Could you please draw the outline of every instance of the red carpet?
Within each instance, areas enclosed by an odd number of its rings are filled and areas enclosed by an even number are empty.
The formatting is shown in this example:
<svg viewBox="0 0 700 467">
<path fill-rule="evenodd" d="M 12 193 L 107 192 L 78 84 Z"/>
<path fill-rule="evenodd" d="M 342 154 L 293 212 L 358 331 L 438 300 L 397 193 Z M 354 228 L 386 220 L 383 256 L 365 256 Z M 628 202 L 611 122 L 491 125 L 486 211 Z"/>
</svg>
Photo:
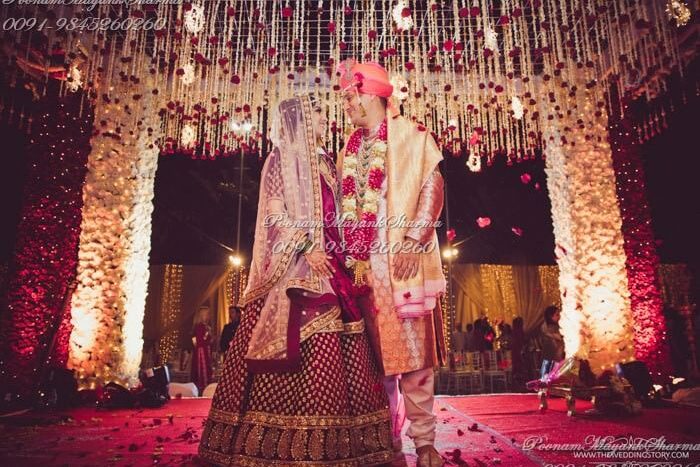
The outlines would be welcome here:
<svg viewBox="0 0 700 467">
<path fill-rule="evenodd" d="M 656 457 L 659 450 L 650 447 L 646 458 L 635 457 L 625 458 L 633 453 L 613 454 L 609 457 L 590 457 L 588 461 L 575 457 L 574 449 L 566 450 L 560 446 L 549 449 L 523 449 L 525 443 L 538 437 L 544 442 L 552 444 L 584 444 L 593 437 L 614 437 L 618 439 L 617 446 L 624 445 L 630 439 L 642 439 L 649 440 L 664 437 L 667 445 L 674 443 L 700 443 L 700 415 L 700 409 L 687 407 L 645 408 L 640 415 L 629 417 L 608 417 L 588 415 L 584 412 L 591 408 L 591 403 L 579 400 L 576 404 L 577 416 L 567 417 L 564 399 L 550 399 L 548 412 L 539 414 L 537 397 L 532 394 L 514 394 L 510 395 L 485 395 L 441 399 L 442 403 L 449 406 L 459 413 L 466 413 L 498 438 L 507 440 L 524 453 L 537 465 L 562 463 L 576 466 L 597 465 L 601 462 L 638 460 L 643 463 L 637 465 L 677 465 L 684 466 L 700 462 L 700 444 L 694 449 L 676 449 L 672 450 L 683 454 L 669 454 L 689 457 L 669 458 Z M 584 450 L 592 456 L 601 456 L 601 450 Z M 656 462 L 671 462 L 668 464 L 656 464 Z"/>
<path fill-rule="evenodd" d="M 607 418 L 582 415 L 571 418 L 566 416 L 563 400 L 552 399 L 548 413 L 540 414 L 537 410 L 537 401 L 534 395 L 494 395 L 490 396 L 439 397 L 437 403 L 439 418 L 437 447 L 449 461 L 447 465 L 491 466 L 534 466 L 549 463 L 564 463 L 575 466 L 596 465 L 600 463 L 574 458 L 573 452 L 523 449 L 523 444 L 529 436 L 543 437 L 549 443 L 582 443 L 588 435 L 653 438 L 665 437 L 666 443 L 700 443 L 700 409 L 679 408 L 645 409 L 642 415 L 629 418 Z M 174 465 L 196 466 L 202 464 L 195 458 L 202 423 L 210 404 L 210 399 L 172 400 L 161 409 L 102 411 L 91 409 L 77 409 L 64 413 L 72 418 L 59 425 L 24 427 L 8 422 L 9 418 L 0 418 L 0 466 L 82 466 L 113 465 L 117 466 Z M 694 451 L 686 458 L 673 458 L 665 461 L 685 466 L 700 461 L 700 451 Z M 405 439 L 406 465 L 415 466 L 412 443 Z M 591 405 L 580 401 L 576 408 L 582 413 Z M 594 459 L 605 462 L 628 460 L 619 458 Z M 647 462 L 663 460 L 650 457 Z"/>
</svg>

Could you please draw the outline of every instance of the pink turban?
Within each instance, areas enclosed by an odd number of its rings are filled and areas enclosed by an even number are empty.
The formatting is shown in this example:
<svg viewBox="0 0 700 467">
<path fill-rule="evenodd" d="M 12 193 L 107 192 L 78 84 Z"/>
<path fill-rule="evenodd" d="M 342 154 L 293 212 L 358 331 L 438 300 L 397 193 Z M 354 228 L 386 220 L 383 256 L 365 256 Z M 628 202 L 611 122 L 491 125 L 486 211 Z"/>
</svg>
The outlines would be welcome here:
<svg viewBox="0 0 700 467">
<path fill-rule="evenodd" d="M 393 92 L 393 87 L 389 80 L 388 73 L 384 67 L 374 62 L 359 63 L 354 60 L 346 60 L 339 65 L 337 71 L 341 73 L 340 80 L 340 85 L 341 91 L 345 91 L 351 87 L 355 86 L 358 92 L 364 94 L 376 95 L 381 97 L 390 98 Z"/>
</svg>

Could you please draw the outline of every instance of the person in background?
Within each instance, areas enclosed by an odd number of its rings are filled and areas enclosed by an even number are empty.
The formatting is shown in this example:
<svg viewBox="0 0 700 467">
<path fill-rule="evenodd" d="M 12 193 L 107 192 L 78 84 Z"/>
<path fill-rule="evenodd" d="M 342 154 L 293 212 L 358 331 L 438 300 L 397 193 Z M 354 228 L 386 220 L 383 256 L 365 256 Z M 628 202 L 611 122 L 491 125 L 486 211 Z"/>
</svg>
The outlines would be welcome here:
<svg viewBox="0 0 700 467">
<path fill-rule="evenodd" d="M 496 335 L 494 330 L 487 317 L 483 316 L 481 320 L 481 327 L 482 325 L 484 343 L 483 345 L 485 350 L 489 351 L 494 350 L 494 343 Z"/>
<path fill-rule="evenodd" d="M 224 356 L 231 342 L 240 323 L 241 309 L 237 306 L 231 305 L 228 310 L 229 312 L 229 323 L 224 326 L 220 338 L 220 351 Z"/>
<path fill-rule="evenodd" d="M 559 324 L 560 316 L 560 310 L 555 305 L 551 305 L 544 310 L 544 322 L 540 329 L 540 338 L 542 349 L 542 356 L 544 360 L 559 361 L 565 358 L 564 342 L 560 330 Z"/>
<path fill-rule="evenodd" d="M 201 393 L 204 389 L 211 381 L 213 373 L 211 355 L 212 338 L 210 320 L 210 309 L 206 306 L 202 306 L 195 315 L 192 340 L 193 344 L 193 348 L 191 368 L 191 378 Z"/>
<path fill-rule="evenodd" d="M 511 326 L 504 322 L 498 323 L 499 334 L 496 340 L 497 342 L 496 348 L 499 350 L 511 350 L 511 343 L 512 333 Z"/>
<path fill-rule="evenodd" d="M 469 323 L 466 330 L 464 344 L 464 350 L 468 352 L 472 352 L 476 351 L 475 333 L 473 324 Z"/>
<path fill-rule="evenodd" d="M 462 329 L 462 323 L 456 322 L 454 327 L 453 334 L 453 351 L 457 352 L 461 352 L 465 350 L 465 335 Z"/>
<path fill-rule="evenodd" d="M 486 350 L 485 339 L 485 333 L 482 319 L 481 318 L 474 320 L 474 346 L 473 351 L 480 352 Z"/>
<path fill-rule="evenodd" d="M 513 378 L 514 384 L 516 388 L 520 387 L 526 380 L 525 367 L 523 356 L 523 351 L 525 342 L 524 325 L 523 317 L 517 317 L 513 320 L 511 342 L 512 366 Z"/>
</svg>

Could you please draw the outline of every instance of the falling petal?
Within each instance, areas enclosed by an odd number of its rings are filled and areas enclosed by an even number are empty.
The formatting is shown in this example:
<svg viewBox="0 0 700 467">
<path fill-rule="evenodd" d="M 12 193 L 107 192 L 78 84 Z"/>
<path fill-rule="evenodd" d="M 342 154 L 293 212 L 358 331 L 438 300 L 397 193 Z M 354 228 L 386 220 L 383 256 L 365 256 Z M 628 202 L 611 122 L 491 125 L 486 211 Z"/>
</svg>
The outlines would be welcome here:
<svg viewBox="0 0 700 467">
<path fill-rule="evenodd" d="M 491 225 L 491 219 L 488 217 L 478 217 L 476 221 L 479 227 L 481 228 L 485 228 Z"/>
</svg>

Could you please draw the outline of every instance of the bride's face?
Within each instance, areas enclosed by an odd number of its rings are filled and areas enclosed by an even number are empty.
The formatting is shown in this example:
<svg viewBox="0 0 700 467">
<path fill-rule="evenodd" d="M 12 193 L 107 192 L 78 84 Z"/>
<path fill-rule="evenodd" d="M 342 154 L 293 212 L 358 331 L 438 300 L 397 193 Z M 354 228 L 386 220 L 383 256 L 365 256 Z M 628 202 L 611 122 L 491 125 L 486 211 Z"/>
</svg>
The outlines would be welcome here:
<svg viewBox="0 0 700 467">
<path fill-rule="evenodd" d="M 325 109 L 322 105 L 315 105 L 312 111 L 312 115 L 311 117 L 314 136 L 316 140 L 324 140 L 326 135 L 327 127 L 327 121 Z"/>
</svg>

